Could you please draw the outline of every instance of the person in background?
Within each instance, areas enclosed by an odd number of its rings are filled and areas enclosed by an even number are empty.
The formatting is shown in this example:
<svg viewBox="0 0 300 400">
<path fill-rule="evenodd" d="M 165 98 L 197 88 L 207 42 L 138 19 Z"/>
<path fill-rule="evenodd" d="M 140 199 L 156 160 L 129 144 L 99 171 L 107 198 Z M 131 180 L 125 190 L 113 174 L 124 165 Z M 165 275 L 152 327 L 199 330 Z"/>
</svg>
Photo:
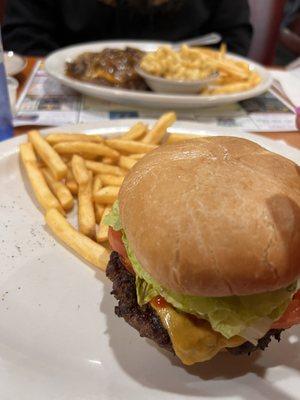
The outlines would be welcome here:
<svg viewBox="0 0 300 400">
<path fill-rule="evenodd" d="M 220 33 L 229 50 L 241 54 L 247 54 L 250 45 L 252 34 L 252 29 L 249 19 L 249 8 L 247 0 L 8 0 L 2 33 L 5 50 L 12 50 L 24 55 L 44 56 L 58 48 L 77 43 L 100 40 L 117 39 L 139 39 L 177 41 L 196 37 L 214 31 Z"/>
<path fill-rule="evenodd" d="M 284 17 L 282 22 L 278 46 L 277 47 L 275 63 L 279 65 L 285 65 L 295 60 L 295 58 L 300 56 L 300 0 L 287 0 L 284 11 Z"/>
</svg>

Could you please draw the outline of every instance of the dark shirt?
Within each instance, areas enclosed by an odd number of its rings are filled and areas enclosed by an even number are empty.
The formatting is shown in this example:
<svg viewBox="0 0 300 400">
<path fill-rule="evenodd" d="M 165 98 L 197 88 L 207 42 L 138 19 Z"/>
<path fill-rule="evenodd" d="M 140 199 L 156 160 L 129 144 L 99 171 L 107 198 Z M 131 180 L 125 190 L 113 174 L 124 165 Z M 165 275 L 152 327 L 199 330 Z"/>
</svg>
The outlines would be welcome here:
<svg viewBox="0 0 300 400">
<path fill-rule="evenodd" d="M 2 31 L 5 50 L 12 50 L 25 55 L 44 55 L 61 47 L 77 43 L 100 40 L 113 39 L 142 39 L 176 41 L 194 37 L 214 31 L 219 32 L 228 46 L 229 50 L 242 54 L 246 54 L 250 45 L 252 30 L 249 20 L 249 9 L 247 0 L 184 0 L 179 8 L 168 15 L 157 7 L 155 13 L 140 13 L 132 8 L 124 6 L 113 7 L 102 3 L 98 0 L 8 0 L 5 19 Z"/>
</svg>

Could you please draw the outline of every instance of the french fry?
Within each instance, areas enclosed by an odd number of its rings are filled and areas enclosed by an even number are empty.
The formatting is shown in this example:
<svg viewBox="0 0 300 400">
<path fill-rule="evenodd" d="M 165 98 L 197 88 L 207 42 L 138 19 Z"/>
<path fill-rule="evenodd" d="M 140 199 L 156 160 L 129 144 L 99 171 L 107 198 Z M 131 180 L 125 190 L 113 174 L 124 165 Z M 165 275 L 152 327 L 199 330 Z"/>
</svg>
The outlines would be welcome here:
<svg viewBox="0 0 300 400">
<path fill-rule="evenodd" d="M 212 49 L 208 47 L 199 47 L 197 48 L 203 59 L 203 55 L 209 56 L 209 58 L 216 59 L 220 58 L 219 57 L 219 51 Z"/>
<path fill-rule="evenodd" d="M 168 144 L 176 143 L 181 141 L 190 139 L 199 138 L 199 136 L 190 134 L 170 134 L 166 142 Z"/>
<path fill-rule="evenodd" d="M 146 143 L 142 143 L 137 141 L 133 141 L 117 139 L 110 139 L 106 140 L 107 145 L 119 151 L 127 153 L 147 153 L 151 151 L 157 147 L 156 145 Z"/>
<path fill-rule="evenodd" d="M 104 186 L 103 185 L 101 178 L 101 174 L 100 176 L 99 174 L 94 177 L 93 186 L 93 194 L 95 194 L 100 189 Z"/>
<path fill-rule="evenodd" d="M 236 65 L 244 70 L 249 73 L 249 64 L 247 62 L 240 60 L 235 60 L 235 63 Z"/>
<path fill-rule="evenodd" d="M 69 163 L 71 159 L 70 155 L 61 155 L 61 158 L 63 161 L 64 162 L 67 164 Z"/>
<path fill-rule="evenodd" d="M 99 224 L 100 224 L 101 219 L 104 211 L 105 209 L 105 207 L 98 203 L 95 203 L 95 213 L 96 223 Z"/>
<path fill-rule="evenodd" d="M 90 160 L 94 161 L 98 159 L 100 157 L 96 155 L 87 154 L 83 153 L 74 153 L 79 156 L 86 160 Z M 67 164 L 70 162 L 74 154 L 62 154 L 60 155 L 63 161 Z"/>
<path fill-rule="evenodd" d="M 39 169 L 46 167 L 43 161 L 37 160 L 37 165 Z"/>
<path fill-rule="evenodd" d="M 80 152 L 81 153 L 74 153 L 77 155 L 78 155 L 83 158 L 83 159 L 88 160 L 94 161 L 99 159 L 99 156 L 97 155 L 88 154 Z M 74 154 L 70 154 L 66 155 L 61 155 L 64 156 L 69 156 L 69 160 L 73 158 L 72 157 Z"/>
<path fill-rule="evenodd" d="M 100 177 L 101 181 L 104 186 L 121 186 L 123 182 L 124 178 L 125 177 L 120 177 L 113 175 L 101 174 Z"/>
<path fill-rule="evenodd" d="M 107 207 L 105 207 L 100 223 L 97 230 L 96 237 L 97 242 L 100 243 L 106 242 L 108 239 L 108 234 L 109 226 L 105 224 L 104 223 L 104 218 L 108 215 L 111 210 L 111 207 L 109 206 Z"/>
<path fill-rule="evenodd" d="M 66 179 L 66 185 L 69 189 L 73 195 L 77 195 L 78 191 L 78 185 L 75 179 L 71 168 L 68 168 L 68 171 Z"/>
<path fill-rule="evenodd" d="M 115 160 L 111 159 L 113 158 L 108 157 L 104 157 L 103 156 L 102 161 L 104 164 L 113 165 L 115 164 Z"/>
<path fill-rule="evenodd" d="M 64 210 L 68 211 L 73 208 L 74 202 L 74 200 L 71 192 L 67 186 L 63 183 L 60 181 L 55 180 L 50 170 L 46 168 L 42 168 L 42 172 L 50 189 L 53 193 L 58 199 L 64 209 Z"/>
<path fill-rule="evenodd" d="M 163 138 L 166 133 L 168 128 L 176 121 L 176 114 L 173 112 L 169 112 L 164 114 L 163 114 L 155 124 L 149 131 L 146 135 L 142 141 L 142 142 L 146 143 L 159 144 Z"/>
<path fill-rule="evenodd" d="M 109 258 L 109 251 L 102 246 L 92 240 L 88 237 L 79 232 L 71 226 L 67 220 L 55 209 L 51 209 L 46 212 L 45 219 L 48 226 L 55 235 L 66 245 L 76 252 L 80 256 L 87 261 L 93 265 L 105 271 Z"/>
<path fill-rule="evenodd" d="M 230 75 L 224 74 L 220 74 L 219 76 L 214 83 L 214 85 L 209 88 L 215 87 L 219 87 L 223 85 L 225 85 L 229 83 L 234 83 L 236 82 L 236 78 Z M 205 93 L 205 88 L 204 88 L 201 93 Z"/>
<path fill-rule="evenodd" d="M 119 166 L 122 168 L 129 170 L 137 163 L 137 160 L 135 160 L 129 157 L 125 156 L 121 156 L 119 160 Z"/>
<path fill-rule="evenodd" d="M 247 71 L 243 70 L 243 69 L 236 65 L 234 61 L 226 58 L 218 59 L 214 59 L 210 58 L 210 63 L 215 69 L 235 77 L 239 80 L 243 80 L 247 79 L 248 75 Z"/>
<path fill-rule="evenodd" d="M 55 179 L 59 180 L 64 178 L 67 174 L 67 166 L 64 162 L 59 155 L 40 134 L 37 130 L 33 130 L 28 133 L 29 142 L 31 142 L 35 150 L 38 155 L 44 162 L 52 172 Z"/>
<path fill-rule="evenodd" d="M 109 174 L 118 176 L 122 176 L 126 175 L 127 172 L 118 166 L 113 166 L 105 164 L 100 162 L 90 161 L 87 160 L 85 163 L 87 168 L 93 172 L 96 173 L 105 174 Z"/>
<path fill-rule="evenodd" d="M 79 184 L 78 191 L 78 219 L 79 231 L 92 239 L 96 238 L 95 237 L 95 225 L 96 225 L 94 208 L 93 203 L 92 180 L 92 174 L 93 173 L 89 172 L 90 176 L 88 183 L 83 183 Z"/>
<path fill-rule="evenodd" d="M 96 203 L 105 204 L 113 204 L 115 200 L 117 200 L 118 195 L 119 191 L 120 188 L 115 186 L 106 186 L 108 187 L 101 188 L 94 196 L 94 200 Z"/>
<path fill-rule="evenodd" d="M 144 157 L 145 155 L 145 153 L 142 153 L 138 154 L 130 154 L 129 157 L 133 159 L 138 160 Z"/>
<path fill-rule="evenodd" d="M 99 135 L 91 135 L 76 133 L 55 133 L 51 134 L 48 134 L 45 138 L 48 143 L 52 145 L 54 145 L 61 142 L 84 141 L 89 142 L 93 142 L 100 143 L 104 141 L 103 137 Z"/>
<path fill-rule="evenodd" d="M 254 86 L 258 85 L 261 81 L 261 77 L 256 73 L 252 72 L 250 75 L 249 80 L 253 85 Z"/>
<path fill-rule="evenodd" d="M 50 190 L 42 173 L 38 167 L 37 163 L 37 159 L 33 150 L 33 147 L 31 143 L 25 143 L 20 145 L 20 153 L 21 159 L 26 171 L 27 175 L 36 198 L 38 202 L 45 211 L 52 208 L 59 210 L 59 212 L 64 213 L 64 211 L 61 205 L 57 199 Z"/>
<path fill-rule="evenodd" d="M 226 94 L 234 93 L 248 90 L 255 86 L 252 81 L 249 81 L 245 82 L 238 82 L 212 88 L 208 88 L 203 91 L 203 94 L 215 95 Z"/>
<path fill-rule="evenodd" d="M 227 52 L 227 44 L 223 42 L 222 41 L 219 52 L 219 57 L 220 59 L 224 58 Z"/>
<path fill-rule="evenodd" d="M 148 127 L 147 126 L 147 125 L 141 122 L 138 122 L 132 126 L 127 133 L 124 134 L 119 137 L 119 139 L 126 140 L 135 140 L 139 139 L 144 136 L 147 132 Z"/>
<path fill-rule="evenodd" d="M 57 143 L 53 148 L 60 154 L 85 154 L 95 156 L 105 156 L 109 157 L 113 159 L 119 159 L 119 152 L 109 147 L 102 143 L 96 143 L 80 141 L 75 141 L 73 142 L 65 142 Z"/>
<path fill-rule="evenodd" d="M 74 155 L 71 162 L 72 170 L 75 179 L 78 185 L 82 184 L 86 184 L 89 181 L 90 177 L 90 171 L 87 169 L 85 161 L 83 158 L 77 155 Z"/>
</svg>

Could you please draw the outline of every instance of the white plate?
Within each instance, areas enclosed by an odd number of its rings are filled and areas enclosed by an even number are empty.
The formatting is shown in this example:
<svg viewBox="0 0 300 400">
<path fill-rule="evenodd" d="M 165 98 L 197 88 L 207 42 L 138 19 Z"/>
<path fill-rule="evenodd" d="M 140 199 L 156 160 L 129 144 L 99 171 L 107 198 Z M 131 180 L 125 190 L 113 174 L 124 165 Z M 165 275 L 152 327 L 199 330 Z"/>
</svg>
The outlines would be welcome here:
<svg viewBox="0 0 300 400">
<path fill-rule="evenodd" d="M 166 108 L 184 108 L 213 106 L 222 104 L 235 102 L 260 95 L 270 87 L 272 80 L 270 73 L 264 68 L 250 60 L 237 56 L 231 55 L 234 59 L 246 60 L 254 70 L 258 72 L 262 80 L 260 84 L 251 90 L 240 93 L 212 96 L 162 94 L 150 92 L 133 91 L 96 85 L 83 82 L 70 78 L 65 75 L 65 63 L 74 59 L 80 54 L 87 51 L 92 51 L 96 52 L 108 47 L 115 48 L 135 47 L 145 51 L 155 51 L 163 42 L 131 41 L 104 41 L 87 44 L 68 47 L 57 51 L 48 56 L 45 63 L 45 68 L 50 75 L 56 78 L 62 83 L 84 94 L 122 104 L 143 107 Z"/>
<path fill-rule="evenodd" d="M 102 272 L 91 268 L 54 240 L 45 226 L 43 216 L 38 210 L 27 185 L 22 178 L 18 157 L 18 145 L 26 139 L 22 136 L 0 144 L 0 183 L 1 191 L 0 214 L 1 245 L 0 314 L 0 400 L 136 400 L 181 400 L 192 398 L 211 400 L 263 400 L 299 400 L 300 386 L 300 357 L 299 326 L 284 334 L 281 344 L 273 343 L 269 349 L 250 358 L 246 356 L 236 357 L 222 353 L 210 362 L 187 368 L 182 367 L 172 355 L 160 350 L 149 341 L 139 337 L 138 333 L 114 315 L 115 299 L 110 295 L 111 285 Z M 123 131 L 136 121 L 130 120 L 104 121 L 96 125 L 69 127 L 70 132 L 76 130 L 104 134 Z M 258 142 L 267 148 L 300 162 L 300 152 L 280 142 L 275 142 L 261 137 L 241 132 L 235 134 Z M 229 131 L 220 130 L 212 132 L 199 129 L 197 124 L 180 122 L 172 130 L 176 132 L 197 133 L 201 135 L 229 134 Z"/>
<path fill-rule="evenodd" d="M 4 53 L 4 59 L 5 67 L 7 75 L 12 76 L 16 75 L 23 71 L 26 66 L 27 63 L 25 59 L 12 51 L 10 51 Z"/>
</svg>

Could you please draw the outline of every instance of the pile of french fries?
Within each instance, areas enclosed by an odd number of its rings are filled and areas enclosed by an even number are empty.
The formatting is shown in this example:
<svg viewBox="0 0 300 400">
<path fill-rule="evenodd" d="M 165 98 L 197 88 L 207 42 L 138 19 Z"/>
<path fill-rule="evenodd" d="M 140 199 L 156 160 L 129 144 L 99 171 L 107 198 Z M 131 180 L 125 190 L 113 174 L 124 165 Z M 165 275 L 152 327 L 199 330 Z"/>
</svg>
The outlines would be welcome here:
<svg viewBox="0 0 300 400">
<path fill-rule="evenodd" d="M 146 154 L 160 145 L 167 135 L 167 129 L 176 121 L 176 113 L 170 112 L 162 115 L 150 130 L 146 124 L 139 122 L 134 125 L 125 133 L 116 138 L 108 138 L 98 135 L 90 135 L 79 133 L 53 133 L 43 137 L 38 130 L 28 131 L 28 142 L 20 144 L 20 157 L 36 199 L 45 214 L 45 219 L 48 226 L 57 238 L 87 261 L 104 271 L 109 260 L 108 231 L 108 226 L 104 224 L 104 218 L 109 212 L 118 195 L 120 187 L 128 171 Z M 67 219 L 67 214 L 77 205 L 78 227 L 73 226 Z M 185 135 L 169 135 L 167 142 L 174 142 L 188 137 Z"/>
<path fill-rule="evenodd" d="M 199 48 L 199 51 L 205 59 L 206 62 L 218 71 L 219 75 L 218 79 L 201 92 L 202 95 L 220 95 L 238 93 L 252 89 L 261 83 L 261 76 L 254 70 L 250 66 L 247 62 L 235 59 L 227 55 L 227 50 L 225 45 L 221 45 L 220 51 L 214 50 L 207 48 Z"/>
</svg>

